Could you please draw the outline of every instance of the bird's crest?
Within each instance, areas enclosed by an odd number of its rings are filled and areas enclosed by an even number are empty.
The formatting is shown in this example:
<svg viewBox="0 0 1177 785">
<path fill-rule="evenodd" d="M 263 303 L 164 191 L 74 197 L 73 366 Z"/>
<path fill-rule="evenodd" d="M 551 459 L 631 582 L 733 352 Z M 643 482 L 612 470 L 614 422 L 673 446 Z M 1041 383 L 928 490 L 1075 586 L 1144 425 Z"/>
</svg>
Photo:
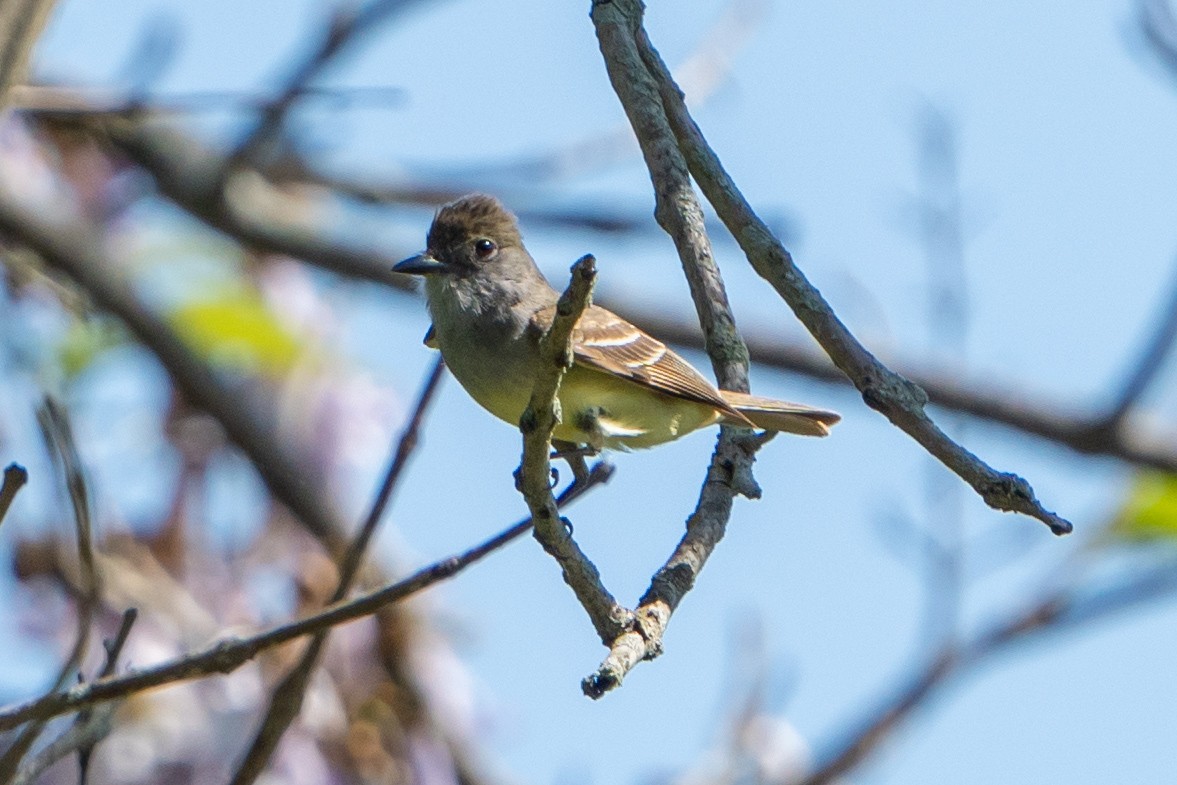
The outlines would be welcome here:
<svg viewBox="0 0 1177 785">
<path fill-rule="evenodd" d="M 473 237 L 483 237 L 494 240 L 499 246 L 522 246 L 522 238 L 517 225 L 516 217 L 494 197 L 482 194 L 472 194 L 444 206 L 436 214 L 427 236 L 428 248 L 434 251 L 453 247 Z"/>
</svg>

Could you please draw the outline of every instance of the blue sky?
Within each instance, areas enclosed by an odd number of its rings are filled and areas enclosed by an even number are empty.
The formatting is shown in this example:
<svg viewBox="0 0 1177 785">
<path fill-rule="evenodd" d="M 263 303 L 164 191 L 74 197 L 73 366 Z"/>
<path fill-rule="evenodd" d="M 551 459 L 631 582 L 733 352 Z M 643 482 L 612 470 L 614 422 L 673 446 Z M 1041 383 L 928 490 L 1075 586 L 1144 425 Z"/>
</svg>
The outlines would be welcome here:
<svg viewBox="0 0 1177 785">
<path fill-rule="evenodd" d="M 959 139 L 969 309 L 965 372 L 1084 409 L 1106 401 L 1165 297 L 1175 253 L 1177 89 L 1132 41 L 1133 7 L 1129 2 L 796 2 L 766 4 L 726 83 L 695 116 L 752 204 L 787 219 L 796 260 L 863 341 L 885 357 L 928 358 L 937 346 L 925 309 L 928 270 L 908 209 L 918 190 L 918 113 L 930 103 L 953 118 Z M 1076 522 L 1078 535 L 1058 541 L 1036 522 L 992 512 L 851 394 L 761 369 L 753 377 L 755 391 L 840 409 L 846 421 L 824 442 L 779 438 L 757 460 L 766 499 L 738 503 L 729 533 L 672 623 L 662 659 L 637 669 L 622 690 L 595 704 L 581 697 L 577 684 L 603 653 L 553 565 L 531 541 L 520 542 L 425 599 L 462 630 L 464 656 L 490 708 L 484 745 L 495 765 L 518 782 L 640 783 L 689 765 L 720 735 L 737 631 L 750 620 L 763 625 L 772 705 L 815 744 L 831 738 L 918 661 L 923 588 L 917 566 L 893 556 L 878 522 L 896 514 L 924 521 L 928 485 L 955 495 L 966 530 L 982 551 L 1012 538 L 1025 558 L 981 574 L 970 584 L 966 618 L 987 619 L 1035 591 L 1041 576 L 1117 506 L 1126 472 L 1112 461 L 1077 457 L 991 426 L 969 423 L 964 442 L 994 466 L 1027 476 L 1045 504 Z M 313 112 L 300 122 L 336 165 L 384 175 L 511 159 L 611 131 L 625 120 L 604 74 L 585 3 L 466 1 L 420 8 L 378 34 L 330 75 L 333 84 L 398 86 L 403 102 L 334 116 Z M 1177 607 L 1170 603 L 998 659 L 937 701 L 853 779 L 862 783 L 1167 781 L 1177 761 L 1170 737 L 1177 718 L 1177 675 L 1171 667 Z M 265 88 L 280 74 L 324 9 L 314 2 L 178 2 L 63 0 L 37 55 L 42 73 L 102 85 L 118 78 L 144 26 L 164 18 L 180 32 L 179 52 L 158 83 L 161 91 Z M 518 433 L 480 412 L 451 379 L 381 546 L 427 559 L 459 550 L 522 514 L 509 477 L 518 455 Z M 619 598 L 633 602 L 677 540 L 700 483 L 714 436 L 704 432 L 652 452 L 620 456 L 616 480 L 574 509 L 575 532 Z M 603 288 L 686 316 L 691 307 L 670 243 L 656 233 L 625 239 L 527 229 L 529 246 L 558 286 L 573 259 L 590 250 L 598 257 Z M 421 305 L 365 289 L 349 303 L 348 352 L 408 400 L 431 359 L 419 342 L 428 320 Z M 653 203 L 646 172 L 635 154 L 607 170 L 550 187 L 533 201 L 618 206 L 649 216 Z M 727 240 L 715 240 L 738 320 L 747 330 L 797 337 L 802 329 Z M 671 65 L 688 56 L 725 6 L 719 2 L 654 3 L 647 14 L 650 36 Z M 430 214 L 378 225 L 394 253 L 419 248 Z M 1147 402 L 1150 416 L 1170 423 L 1177 411 L 1169 374 Z M 358 510 L 383 460 L 377 458 L 356 484 Z M 454 485 L 438 502 L 437 483 Z"/>
</svg>

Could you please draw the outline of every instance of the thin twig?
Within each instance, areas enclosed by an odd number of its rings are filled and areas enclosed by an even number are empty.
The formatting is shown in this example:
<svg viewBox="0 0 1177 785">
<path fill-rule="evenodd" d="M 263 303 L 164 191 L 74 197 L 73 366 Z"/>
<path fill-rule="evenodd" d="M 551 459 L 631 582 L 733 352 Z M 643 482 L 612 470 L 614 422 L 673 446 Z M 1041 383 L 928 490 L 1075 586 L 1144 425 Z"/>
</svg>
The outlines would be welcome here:
<svg viewBox="0 0 1177 785">
<path fill-rule="evenodd" d="M 70 125 L 100 136 L 150 174 L 161 194 L 210 226 L 256 248 L 294 257 L 346 276 L 406 290 L 414 289 L 408 277 L 391 273 L 391 267 L 400 259 L 373 248 L 365 248 L 330 238 L 324 226 L 312 220 L 301 198 L 273 185 L 257 169 L 239 168 L 226 180 L 220 177 L 227 164 L 225 157 L 176 130 L 141 122 L 134 118 L 107 117 L 78 119 Z"/>
<path fill-rule="evenodd" d="M 28 480 L 28 472 L 24 467 L 13 462 L 5 468 L 3 475 L 3 482 L 0 486 L 0 524 L 3 522 L 16 495 Z"/>
<path fill-rule="evenodd" d="M 362 8 L 349 4 L 340 6 L 333 14 L 324 36 L 308 57 L 295 65 L 276 98 L 268 104 L 228 158 L 226 171 L 255 157 L 259 151 L 270 145 L 279 134 L 286 116 L 295 103 L 302 97 L 315 79 L 346 50 L 396 12 L 405 10 L 415 4 L 417 0 L 371 0 Z"/>
<path fill-rule="evenodd" d="M 1113 617 L 1130 609 L 1177 591 L 1177 572 L 1171 562 L 1154 568 L 1143 574 L 1130 574 L 1121 582 L 1091 594 L 1076 583 L 1047 594 L 1021 610 L 1014 612 L 963 644 L 943 648 L 886 700 L 823 754 L 813 772 L 797 785 L 828 785 L 843 776 L 872 753 L 936 693 L 1014 646 L 1047 634 L 1062 632 Z"/>
<path fill-rule="evenodd" d="M 951 357 L 962 367 L 967 366 L 970 313 L 960 166 L 956 129 L 950 117 L 939 107 L 926 103 L 919 117 L 919 170 L 921 187 L 916 209 L 918 233 L 925 251 L 927 278 L 927 328 L 932 352 Z M 925 613 L 923 636 L 930 650 L 956 638 L 962 613 L 964 585 L 964 496 L 967 491 L 927 455 L 922 462 L 926 503 L 923 556 Z M 959 440 L 965 427 L 958 415 L 945 417 L 946 431 Z"/>
<path fill-rule="evenodd" d="M 188 114 L 229 109 L 263 110 L 272 103 L 272 96 L 254 91 L 232 90 L 214 90 L 167 93 L 144 96 L 130 91 L 71 86 L 36 84 L 13 86 L 8 95 L 10 108 L 16 111 L 32 113 L 52 119 L 64 119 L 86 115 L 107 115 L 122 116 L 134 114 L 138 118 L 157 118 L 162 115 Z M 399 88 L 374 86 L 310 87 L 304 89 L 301 97 L 318 99 L 342 107 L 364 102 L 390 105 L 403 99 L 405 93 Z"/>
<path fill-rule="evenodd" d="M 138 609 L 133 607 L 125 610 L 121 618 L 120 625 L 114 638 L 103 642 L 106 658 L 102 669 L 98 678 L 106 678 L 113 675 L 117 668 L 117 662 L 128 639 L 132 628 L 138 617 Z"/>
<path fill-rule="evenodd" d="M 323 630 L 311 638 L 298 662 L 287 674 L 273 691 L 267 711 L 253 741 L 231 780 L 234 785 L 247 785 L 254 782 L 263 772 L 285 731 L 301 709 L 306 689 L 330 630 Z M 395 449 L 394 455 L 366 519 L 344 555 L 340 568 L 340 577 L 329 604 L 341 601 L 350 591 L 372 538 L 409 459 L 417 445 L 422 422 L 444 374 L 445 365 L 439 357 L 428 374 L 416 404 Z"/>
<path fill-rule="evenodd" d="M 77 746 L 80 785 L 85 785 L 88 776 L 89 764 L 94 747 L 109 731 L 110 726 L 109 719 L 117 705 L 95 709 L 84 709 L 79 712 L 71 731 L 76 730 L 82 740 Z M 132 628 L 138 617 L 138 610 L 132 607 L 125 610 L 118 629 L 114 638 L 103 641 L 106 658 L 98 678 L 105 678 L 113 675 L 117 667 L 117 663 Z M 83 728 L 87 729 L 96 724 L 98 728 L 89 733 Z M 99 717 L 95 723 L 95 714 Z"/>
<path fill-rule="evenodd" d="M 402 580 L 331 606 L 317 613 L 292 622 L 274 627 L 245 638 L 225 638 L 200 651 L 142 670 L 81 685 L 0 710 L 0 733 L 9 730 L 31 720 L 46 720 L 74 710 L 125 697 L 134 693 L 207 675 L 232 672 L 261 652 L 301 637 L 373 614 L 388 605 L 402 600 L 455 575 L 530 530 L 533 522 L 528 517 L 467 551 L 424 567 Z M 599 463 L 586 483 L 572 486 L 556 501 L 561 509 L 608 480 L 611 471 Z"/>
<path fill-rule="evenodd" d="M 46 443 L 64 478 L 72 506 L 79 563 L 79 579 L 76 594 L 76 629 L 73 647 L 59 670 L 49 694 L 55 693 L 65 685 L 84 659 L 88 647 L 92 623 L 100 601 L 100 581 L 95 565 L 92 537 L 92 524 L 87 484 L 66 413 L 52 399 L 46 398 L 36 412 Z M 10 781 L 18 770 L 20 763 L 44 728 L 49 718 L 40 718 L 27 726 L 0 758 L 0 784 Z"/>
<path fill-rule="evenodd" d="M 1138 22 L 1140 31 L 1144 39 L 1160 62 L 1167 68 L 1171 76 L 1177 79 L 1177 21 L 1169 0 L 1138 0 Z"/>
<path fill-rule="evenodd" d="M 1117 396 L 1105 415 L 1102 426 L 1110 431 L 1118 430 L 1132 409 L 1147 391 L 1164 367 L 1177 339 L 1177 269 L 1175 267 L 1169 293 L 1160 317 L 1132 371 L 1127 375 Z"/>
<path fill-rule="evenodd" d="M 534 535 L 548 553 L 559 563 L 565 581 L 573 590 L 601 639 L 606 644 L 622 632 L 631 621 L 631 614 L 618 604 L 601 582 L 599 572 L 572 538 L 567 521 L 561 518 L 551 490 L 551 433 L 561 419 L 558 394 L 564 375 L 573 365 L 572 332 L 584 311 L 589 306 L 596 273 L 594 256 L 585 255 L 571 267 L 571 283 L 559 299 L 552 323 L 540 342 L 540 362 L 529 403 L 520 420 L 523 443 L 521 464 L 516 475 L 518 489 L 526 501 L 535 524 Z"/>
<path fill-rule="evenodd" d="M 868 406 L 880 412 L 975 489 L 988 505 L 998 510 L 1022 513 L 1042 521 L 1056 534 L 1066 534 L 1074 528 L 1070 522 L 1042 507 L 1028 482 L 1015 474 L 996 471 L 949 437 L 926 414 L 927 395 L 922 389 L 882 364 L 848 330 L 814 286 L 805 277 L 781 243 L 748 204 L 695 124 L 671 75 L 640 26 L 640 10 L 631 0 L 617 1 L 607 7 L 625 6 L 632 12 L 644 64 L 658 81 L 662 100 L 692 174 L 758 274 L 771 284 L 843 373 L 856 385 Z"/>
<path fill-rule="evenodd" d="M 118 704 L 98 707 L 84 719 L 72 724 L 69 728 L 25 762 L 11 781 L 11 785 L 31 785 L 36 782 L 42 773 L 59 760 L 74 752 L 81 754 L 87 749 L 91 749 L 111 732 L 113 715 L 117 710 Z M 85 785 L 85 774 L 79 777 L 80 785 Z"/>
<path fill-rule="evenodd" d="M 591 14 L 610 81 L 635 132 L 652 181 L 656 200 L 655 218 L 673 240 L 689 284 L 709 356 L 721 388 L 739 391 L 748 391 L 748 350 L 739 334 L 705 230 L 702 211 L 690 181 L 688 169 L 659 98 L 657 86 L 641 62 L 635 39 L 640 26 L 640 3 L 595 2 Z M 723 427 L 695 509 L 686 522 L 686 532 L 666 563 L 658 570 L 635 611 L 635 625 L 609 642 L 610 652 L 595 673 L 582 680 L 582 689 L 589 697 L 598 698 L 617 686 L 637 663 L 660 654 L 662 637 L 674 610 L 694 584 L 707 559 L 725 533 L 736 493 L 755 498 L 761 494 L 750 470 L 758 443 L 735 429 Z"/>
</svg>

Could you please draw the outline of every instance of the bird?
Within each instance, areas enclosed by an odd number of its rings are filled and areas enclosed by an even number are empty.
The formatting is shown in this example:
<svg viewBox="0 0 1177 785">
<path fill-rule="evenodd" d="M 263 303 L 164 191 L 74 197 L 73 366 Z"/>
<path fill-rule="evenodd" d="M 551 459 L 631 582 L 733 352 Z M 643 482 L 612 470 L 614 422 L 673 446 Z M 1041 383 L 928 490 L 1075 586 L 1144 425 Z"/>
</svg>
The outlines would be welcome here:
<svg viewBox="0 0 1177 785">
<path fill-rule="evenodd" d="M 528 405 L 540 363 L 539 342 L 554 319 L 559 294 L 547 281 L 524 245 L 516 216 L 492 195 L 470 194 L 439 208 L 428 231 L 426 250 L 393 266 L 393 272 L 422 276 L 431 323 L 424 344 L 439 349 L 449 370 L 470 396 L 491 414 L 517 427 Z M 557 456 L 591 455 L 604 450 L 632 450 L 656 446 L 715 423 L 810 436 L 826 436 L 841 417 L 833 411 L 718 388 L 677 353 L 635 325 L 599 305 L 589 305 L 575 325 L 572 336 L 573 360 L 557 392 L 562 417 L 551 434 Z M 577 479 L 583 479 L 583 456 L 578 464 L 569 460 Z"/>
</svg>

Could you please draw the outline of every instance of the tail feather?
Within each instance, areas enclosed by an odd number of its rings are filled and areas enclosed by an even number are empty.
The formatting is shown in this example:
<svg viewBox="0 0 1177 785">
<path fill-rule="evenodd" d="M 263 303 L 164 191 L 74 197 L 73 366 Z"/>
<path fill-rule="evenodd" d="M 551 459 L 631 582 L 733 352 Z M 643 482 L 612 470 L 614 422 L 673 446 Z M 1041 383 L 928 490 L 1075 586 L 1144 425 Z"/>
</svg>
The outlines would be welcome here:
<svg viewBox="0 0 1177 785">
<path fill-rule="evenodd" d="M 837 413 L 800 404 L 721 389 L 721 395 L 728 404 L 751 422 L 758 428 L 765 430 L 813 436 L 828 436 L 830 427 L 842 419 Z M 747 425 L 731 418 L 731 424 Z"/>
</svg>

